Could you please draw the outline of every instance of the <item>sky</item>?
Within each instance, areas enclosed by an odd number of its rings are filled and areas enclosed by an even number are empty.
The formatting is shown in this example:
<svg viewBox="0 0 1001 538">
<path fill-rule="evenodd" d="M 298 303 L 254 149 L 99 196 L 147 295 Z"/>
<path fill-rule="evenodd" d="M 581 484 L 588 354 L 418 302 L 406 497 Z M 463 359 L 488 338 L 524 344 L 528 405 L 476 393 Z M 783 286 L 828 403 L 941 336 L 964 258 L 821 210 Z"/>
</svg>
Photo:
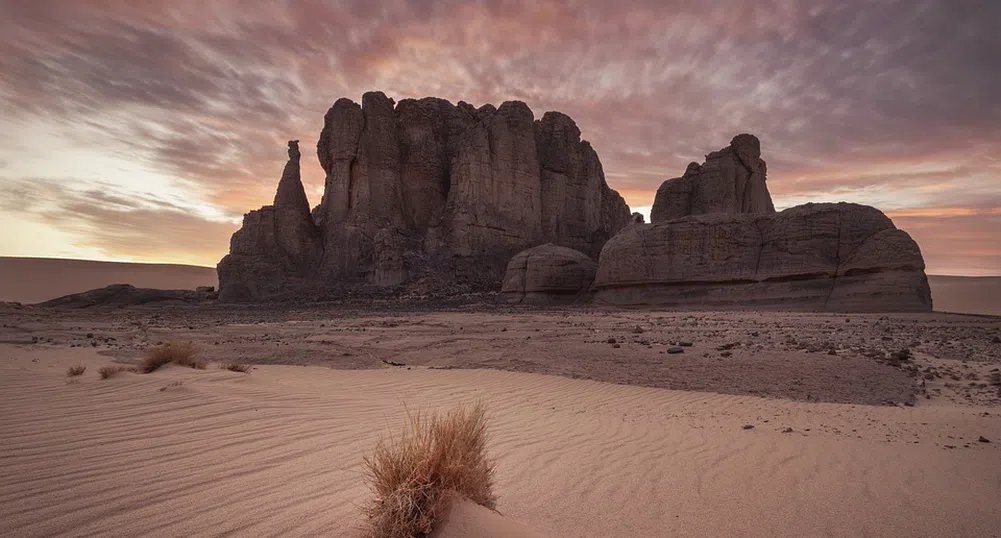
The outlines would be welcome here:
<svg viewBox="0 0 1001 538">
<path fill-rule="evenodd" d="M 547 109 L 568 113 L 600 155 L 608 182 L 635 210 L 648 211 L 658 186 L 744 131 L 758 134 L 768 166 L 768 186 L 779 210 L 810 201 L 849 201 L 878 206 L 920 243 L 930 274 L 1001 275 L 1001 2 L 995 0 L 636 0 L 445 0 L 275 0 L 0 0 L 0 256 L 35 256 L 216 265 L 245 212 L 271 202 L 286 158 L 286 139 L 303 141 L 303 178 L 312 204 L 319 203 L 324 178 L 313 150 L 327 109 L 341 96 L 360 102 L 362 93 L 377 89 L 396 99 L 432 96 L 479 105 L 517 99 L 527 103 L 539 119 Z"/>
</svg>

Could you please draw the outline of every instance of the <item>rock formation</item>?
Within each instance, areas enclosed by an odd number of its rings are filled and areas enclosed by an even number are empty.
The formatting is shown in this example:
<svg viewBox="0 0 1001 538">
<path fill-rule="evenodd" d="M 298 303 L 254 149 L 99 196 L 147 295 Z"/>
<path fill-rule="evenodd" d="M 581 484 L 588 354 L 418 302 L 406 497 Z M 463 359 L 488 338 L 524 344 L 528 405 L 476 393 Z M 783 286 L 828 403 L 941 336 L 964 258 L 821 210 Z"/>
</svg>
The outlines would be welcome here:
<svg viewBox="0 0 1001 538">
<path fill-rule="evenodd" d="M 690 215 L 717 213 L 735 214 L 746 213 L 774 213 L 775 209 L 766 185 L 766 163 L 761 158 L 760 142 L 754 135 L 741 134 L 734 137 L 729 146 L 706 156 L 706 161 L 702 165 L 691 163 L 682 177 L 669 180 L 663 183 L 657 192 L 651 214 L 651 223 L 659 223 Z"/>
<path fill-rule="evenodd" d="M 875 208 L 853 204 L 807 204 L 776 213 L 766 185 L 766 164 L 761 158 L 760 141 L 752 135 L 740 134 L 725 149 L 708 155 L 704 164 L 691 163 L 683 177 L 666 181 L 658 190 L 651 214 L 651 224 L 632 223 L 604 246 L 592 291 L 597 301 L 622 306 L 656 305 L 713 308 L 778 308 L 800 310 L 867 311 L 929 311 L 933 307 L 921 251 L 908 234 L 895 228 L 891 220 Z"/>
<path fill-rule="evenodd" d="M 299 177 L 298 149 L 290 143 L 290 156 L 274 204 L 246 214 L 243 227 L 232 237 L 230 254 L 219 263 L 221 300 L 248 300 L 304 293 L 308 290 L 363 284 L 385 286 L 421 282 L 433 287 L 438 280 L 481 289 L 496 289 L 512 254 L 547 241 L 597 257 L 606 241 L 630 221 L 630 210 L 619 194 L 607 186 L 598 156 L 569 117 L 550 111 L 537 121 L 524 102 L 506 102 L 498 109 L 489 104 L 477 109 L 466 103 L 455 105 L 437 98 L 407 99 L 397 104 L 380 92 L 365 93 L 361 105 L 340 98 L 326 114 L 316 151 L 326 177 L 322 201 L 311 213 Z"/>
<path fill-rule="evenodd" d="M 501 290 L 502 296 L 507 302 L 533 304 L 553 304 L 571 302 L 585 296 L 594 279 L 598 264 L 582 252 L 548 243 L 518 253 L 508 263 Z"/>
<path fill-rule="evenodd" d="M 143 288 L 137 288 L 128 284 L 115 284 L 106 287 L 60 297 L 39 304 L 38 306 L 50 308 L 78 309 L 107 307 L 122 308 L 152 304 L 169 304 L 202 303 L 218 299 L 213 287 L 200 287 L 195 290 L 170 290 Z"/>
<path fill-rule="evenodd" d="M 300 177 L 298 141 L 289 141 L 289 158 L 280 181 L 273 205 L 263 207 L 244 216 L 243 225 L 231 238 L 230 254 L 222 259 L 217 268 L 220 281 L 220 298 L 224 301 L 281 294 L 298 290 L 316 269 L 323 251 L 319 229 L 313 223 L 308 201 Z"/>
<path fill-rule="evenodd" d="M 731 308 L 736 307 L 847 311 L 930 311 L 932 304 L 921 251 L 908 234 L 896 228 L 887 216 L 872 207 L 846 203 L 802 205 L 777 213 L 728 215 L 724 213 L 690 216 L 659 224 L 632 224 L 608 242 L 602 252 L 593 289 L 599 302 L 623 306 L 648 305 Z"/>
</svg>

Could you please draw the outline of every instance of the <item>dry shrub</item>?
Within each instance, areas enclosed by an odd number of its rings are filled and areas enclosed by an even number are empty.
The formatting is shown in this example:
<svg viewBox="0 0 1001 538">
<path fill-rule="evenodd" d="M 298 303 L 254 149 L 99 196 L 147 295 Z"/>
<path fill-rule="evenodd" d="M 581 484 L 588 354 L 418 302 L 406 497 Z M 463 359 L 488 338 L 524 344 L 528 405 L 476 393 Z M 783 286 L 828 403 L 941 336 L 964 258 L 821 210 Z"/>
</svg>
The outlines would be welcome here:
<svg viewBox="0 0 1001 538">
<path fill-rule="evenodd" d="M 248 364 L 236 363 L 229 363 L 221 366 L 221 368 L 231 371 L 236 372 L 245 373 L 249 373 L 252 367 Z"/>
<path fill-rule="evenodd" d="M 67 368 L 67 377 L 73 377 L 81 375 L 86 371 L 86 367 L 82 365 L 77 365 Z"/>
<path fill-rule="evenodd" d="M 194 358 L 196 351 L 192 342 L 169 342 L 147 350 L 147 355 L 140 365 L 140 370 L 144 373 L 150 373 L 169 363 L 200 369 L 205 369 L 206 365 L 203 361 L 198 360 Z"/>
<path fill-rule="evenodd" d="M 484 405 L 478 403 L 469 408 L 463 407 L 444 414 L 431 413 L 408 415 L 408 422 L 399 438 L 380 439 L 372 456 L 365 458 L 367 479 L 375 494 L 375 500 L 365 509 L 369 520 L 369 534 L 372 538 L 419 537 L 428 536 L 447 510 L 450 498 L 453 493 L 493 510 L 497 501 L 492 492 L 494 464 L 486 455 L 487 430 Z"/>
<path fill-rule="evenodd" d="M 138 369 L 134 367 L 126 366 L 122 366 L 108 366 L 102 367 L 97 371 L 102 379 L 107 379 L 119 373 L 123 372 L 138 373 Z"/>
</svg>

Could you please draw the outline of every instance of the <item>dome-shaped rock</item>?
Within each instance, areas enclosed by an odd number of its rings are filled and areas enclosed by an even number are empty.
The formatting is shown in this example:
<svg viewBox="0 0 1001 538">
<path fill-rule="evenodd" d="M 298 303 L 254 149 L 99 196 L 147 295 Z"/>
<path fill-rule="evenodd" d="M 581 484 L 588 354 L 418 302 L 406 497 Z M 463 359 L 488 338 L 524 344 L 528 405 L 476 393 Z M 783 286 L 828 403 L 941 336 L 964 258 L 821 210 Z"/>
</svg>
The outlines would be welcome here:
<svg viewBox="0 0 1001 538">
<path fill-rule="evenodd" d="M 586 294 L 594 279 L 597 268 L 597 263 L 583 253 L 572 249 L 551 244 L 545 244 L 518 253 L 508 263 L 502 286 L 502 297 L 511 303 L 551 304 L 571 302 Z"/>
</svg>

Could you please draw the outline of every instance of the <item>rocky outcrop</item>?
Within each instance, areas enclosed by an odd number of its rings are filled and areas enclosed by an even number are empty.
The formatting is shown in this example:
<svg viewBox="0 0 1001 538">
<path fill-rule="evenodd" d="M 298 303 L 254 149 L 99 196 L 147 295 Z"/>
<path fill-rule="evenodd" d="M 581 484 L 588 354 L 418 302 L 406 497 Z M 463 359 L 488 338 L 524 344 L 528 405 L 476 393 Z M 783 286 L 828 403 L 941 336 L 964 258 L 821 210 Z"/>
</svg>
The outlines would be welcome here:
<svg viewBox="0 0 1001 538">
<path fill-rule="evenodd" d="M 761 158 L 760 142 L 754 135 L 740 134 L 733 138 L 729 146 L 706 156 L 704 164 L 691 163 L 682 177 L 665 181 L 657 191 L 651 214 L 651 223 L 659 223 L 686 216 L 715 213 L 735 214 L 748 213 L 774 213 L 775 209 L 766 185 L 766 163 Z"/>
<path fill-rule="evenodd" d="M 888 217 L 872 207 L 846 203 L 801 205 L 775 214 L 715 214 L 691 216 L 664 223 L 631 225 L 607 243 L 602 251 L 593 290 L 599 302 L 623 306 L 653 305 L 716 308 L 777 308 L 802 310 L 859 311 L 931 311 L 932 303 L 921 251 L 908 234 L 896 228 Z"/>
<path fill-rule="evenodd" d="M 317 268 L 323 254 L 320 230 L 313 223 L 308 201 L 300 177 L 300 155 L 297 141 L 289 141 L 289 161 L 285 167 L 273 204 L 244 215 L 243 226 L 231 238 L 230 253 L 221 260 L 217 268 L 220 281 L 220 299 L 228 301 L 282 294 L 301 288 Z"/>
<path fill-rule="evenodd" d="M 205 287 L 200 287 L 196 290 L 170 290 L 139 288 L 126 284 L 114 284 L 106 287 L 61 297 L 44 302 L 37 305 L 46 308 L 56 308 L 75 309 L 109 307 L 120 308 L 153 304 L 169 304 L 200 303 L 215 300 L 217 296 L 213 288 Z"/>
<path fill-rule="evenodd" d="M 501 291 L 503 299 L 512 303 L 539 304 L 555 304 L 572 302 L 586 296 L 595 276 L 597 264 L 583 252 L 547 243 L 518 253 L 510 261 L 507 266 Z"/>
<path fill-rule="evenodd" d="M 619 194 L 607 186 L 598 156 L 569 117 L 551 111 L 538 120 L 524 103 L 515 101 L 477 109 L 461 101 L 457 106 L 440 99 L 403 100 L 398 104 L 380 92 L 365 93 L 361 105 L 344 98 L 336 101 L 326 115 L 317 146 L 318 159 L 326 175 L 323 200 L 310 214 L 298 173 L 298 154 L 289 160 L 274 205 L 246 214 L 243 228 L 233 236 L 230 254 L 218 265 L 222 300 L 260 299 L 335 286 L 373 285 L 384 287 L 437 279 L 474 288 L 497 289 L 511 255 L 546 241 L 597 256 L 606 241 L 630 221 L 630 210 Z"/>
</svg>

